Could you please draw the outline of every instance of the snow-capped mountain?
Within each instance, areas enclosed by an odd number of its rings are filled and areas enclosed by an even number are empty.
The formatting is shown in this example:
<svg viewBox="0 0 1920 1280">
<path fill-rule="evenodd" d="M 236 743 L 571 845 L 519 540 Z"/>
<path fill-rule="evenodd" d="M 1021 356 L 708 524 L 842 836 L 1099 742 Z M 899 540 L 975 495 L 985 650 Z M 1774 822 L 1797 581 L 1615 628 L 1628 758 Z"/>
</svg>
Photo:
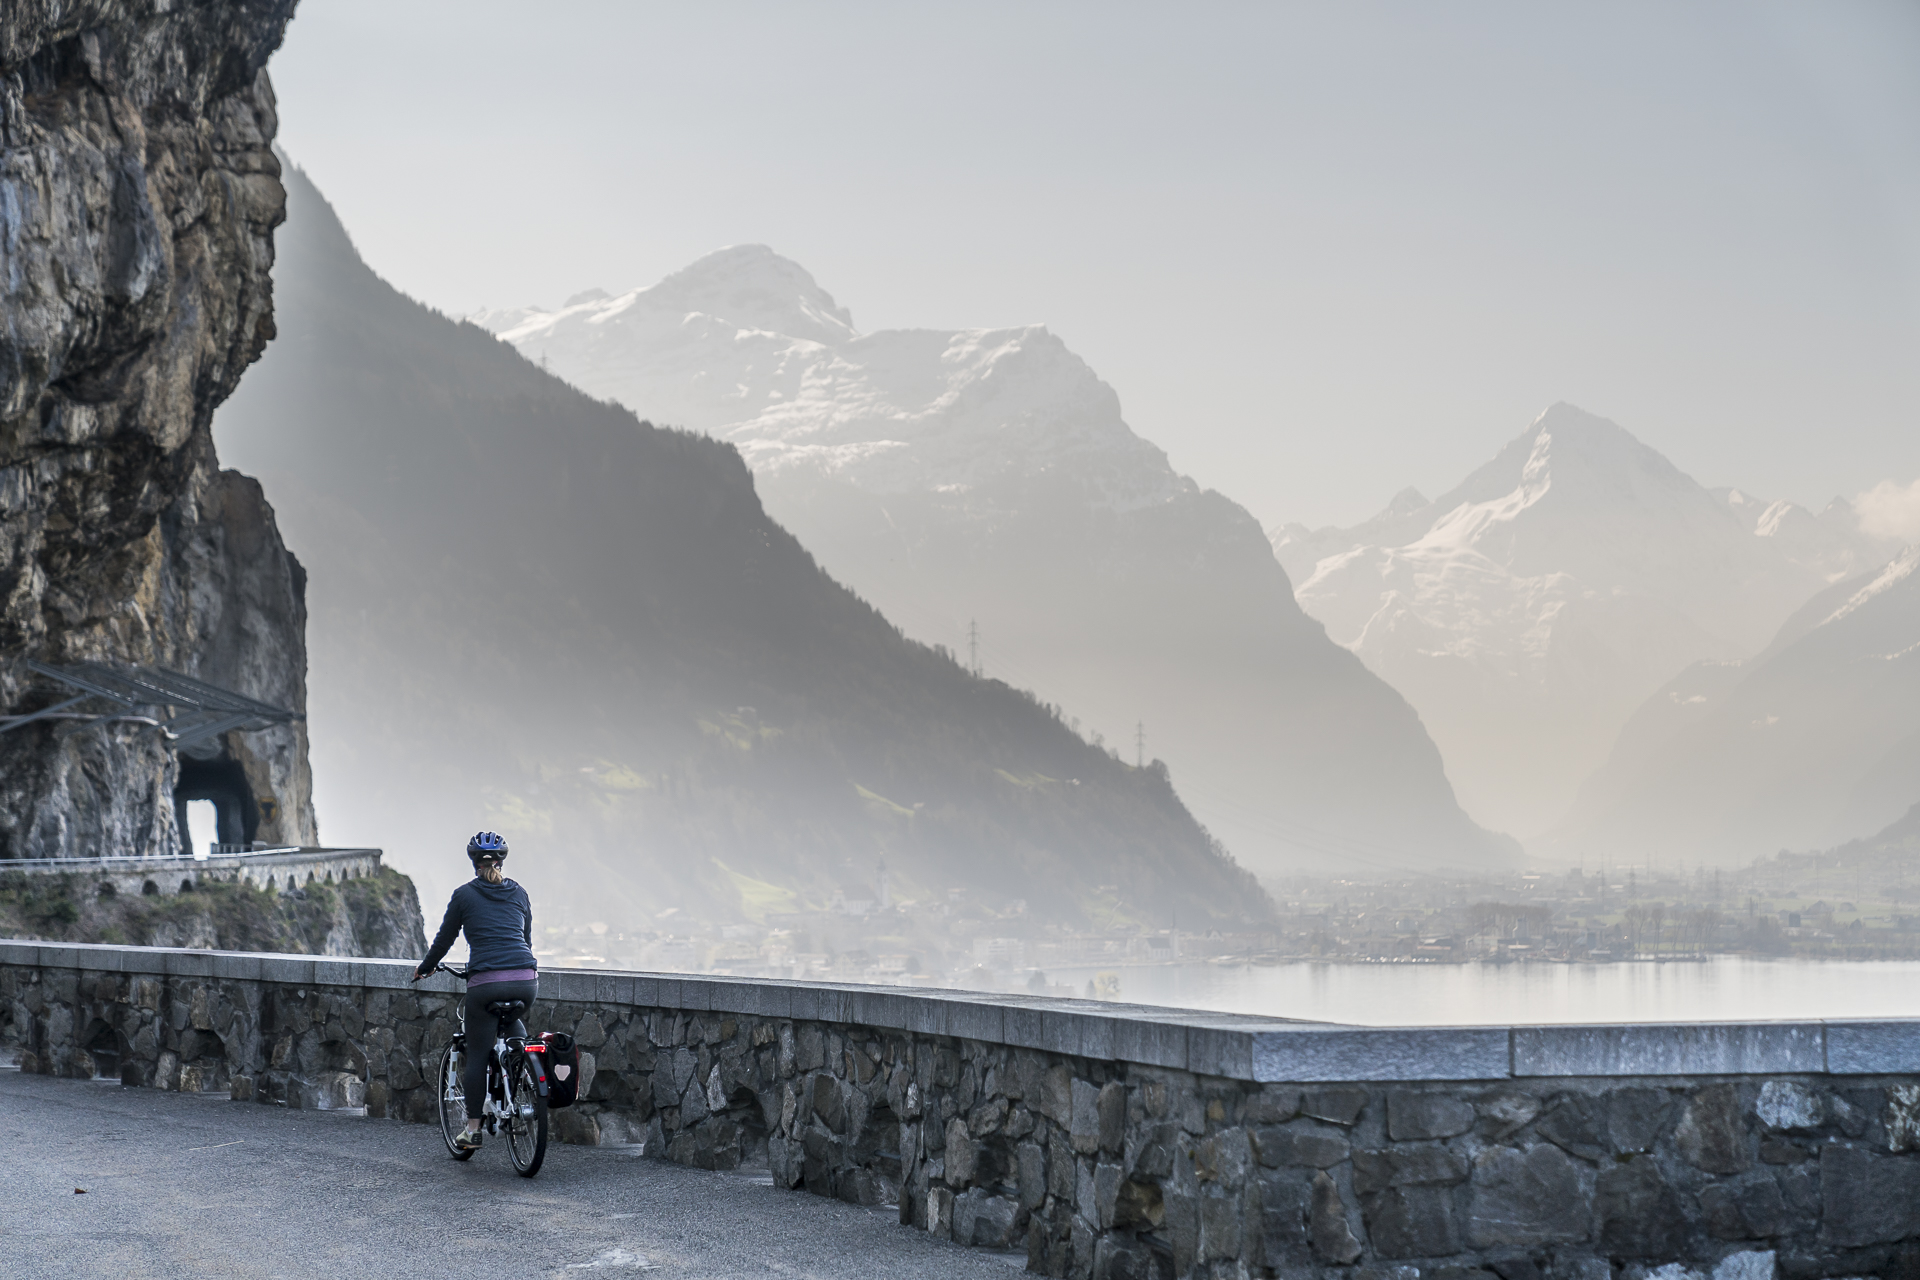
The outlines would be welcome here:
<svg viewBox="0 0 1920 1280">
<path fill-rule="evenodd" d="M 1641 860 L 1650 855 L 1745 860 L 1783 848 L 1822 848 L 1884 828 L 1920 800 L 1920 547 L 1909 547 L 1884 566 L 1826 589 L 1793 614 L 1766 650 L 1745 663 L 1697 663 L 1648 699 L 1630 720 L 1605 767 L 1584 786 L 1572 814 L 1543 848 L 1579 855 Z"/>
<path fill-rule="evenodd" d="M 1431 503 L 1409 489 L 1367 524 L 1346 530 L 1287 527 L 1272 532 L 1276 553 L 1294 577 L 1301 606 L 1412 702 L 1439 744 L 1463 801 L 1477 820 L 1528 836 L 1543 831 L 1565 812 L 1581 781 L 1600 766 L 1625 721 L 1648 695 L 1695 661 L 1735 661 L 1757 652 L 1791 612 L 1814 593 L 1885 559 L 1894 547 L 1864 535 L 1844 502 L 1817 515 L 1787 502 L 1764 503 L 1734 490 L 1708 491 L 1613 422 L 1560 403 L 1451 492 Z"/>
<path fill-rule="evenodd" d="M 1126 427 L 1116 393 L 1046 328 L 858 333 L 849 315 L 799 267 L 760 246 L 726 248 L 646 289 L 578 296 L 558 311 L 487 311 L 471 317 L 562 377 L 658 422 L 698 428 L 735 443 L 751 465 L 768 510 L 838 577 L 915 637 L 965 652 L 975 622 L 985 673 L 1029 689 L 1132 757 L 1143 721 L 1147 756 L 1166 760 L 1182 795 L 1246 866 L 1270 872 L 1341 857 L 1363 867 L 1483 863 L 1515 856 L 1513 843 L 1475 827 L 1458 808 L 1433 745 L 1407 703 L 1303 615 L 1258 523 L 1243 509 L 1174 472 L 1163 452 Z"/>
<path fill-rule="evenodd" d="M 1194 486 L 1173 473 L 1163 452 L 1132 433 L 1121 419 L 1117 395 L 1043 326 L 952 332 L 914 330 L 858 334 L 849 315 L 797 265 L 760 245 L 719 250 L 655 285 L 612 297 L 597 289 L 577 296 L 556 313 L 528 309 L 482 312 L 470 317 L 578 386 L 662 422 L 705 430 L 735 442 L 758 474 L 803 470 L 846 480 L 871 493 L 940 490 L 963 495 L 998 479 L 1063 467 L 1092 482 L 1100 505 L 1125 510 L 1159 503 Z"/>
</svg>

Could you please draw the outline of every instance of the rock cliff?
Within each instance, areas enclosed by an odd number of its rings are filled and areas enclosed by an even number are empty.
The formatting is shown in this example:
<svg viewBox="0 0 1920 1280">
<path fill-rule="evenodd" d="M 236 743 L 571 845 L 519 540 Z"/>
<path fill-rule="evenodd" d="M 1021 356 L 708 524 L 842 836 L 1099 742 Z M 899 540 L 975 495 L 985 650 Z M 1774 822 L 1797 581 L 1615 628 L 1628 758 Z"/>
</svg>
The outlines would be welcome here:
<svg viewBox="0 0 1920 1280">
<path fill-rule="evenodd" d="M 277 119 L 265 65 L 292 14 L 293 0 L 53 3 L 41 0 L 0 11 L 0 481 L 0 706 L 13 713 L 46 705 L 54 695 L 18 665 L 21 658 L 151 663 L 301 712 L 305 705 L 304 572 L 284 547 L 259 485 L 218 467 L 210 429 L 213 412 L 272 336 L 272 236 L 285 211 L 279 164 L 270 149 Z M 0 735 L 0 858 L 179 852 L 174 800 L 182 763 L 151 726 L 47 720 Z M 228 779 L 245 811 L 247 839 L 316 843 L 304 725 L 298 722 L 263 733 L 225 735 L 216 758 L 191 766 Z"/>
</svg>

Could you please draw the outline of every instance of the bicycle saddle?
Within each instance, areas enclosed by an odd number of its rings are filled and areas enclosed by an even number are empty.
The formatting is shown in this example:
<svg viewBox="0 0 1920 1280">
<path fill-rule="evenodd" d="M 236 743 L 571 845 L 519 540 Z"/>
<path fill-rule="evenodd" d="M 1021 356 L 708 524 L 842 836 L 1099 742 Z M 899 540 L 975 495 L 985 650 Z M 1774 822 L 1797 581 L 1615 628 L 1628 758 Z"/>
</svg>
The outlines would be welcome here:
<svg viewBox="0 0 1920 1280">
<path fill-rule="evenodd" d="M 498 1018 L 505 1019 L 517 1019 L 528 1009 L 528 1002 L 517 1000 L 490 1002 L 485 1006 L 488 1012 Z"/>
</svg>

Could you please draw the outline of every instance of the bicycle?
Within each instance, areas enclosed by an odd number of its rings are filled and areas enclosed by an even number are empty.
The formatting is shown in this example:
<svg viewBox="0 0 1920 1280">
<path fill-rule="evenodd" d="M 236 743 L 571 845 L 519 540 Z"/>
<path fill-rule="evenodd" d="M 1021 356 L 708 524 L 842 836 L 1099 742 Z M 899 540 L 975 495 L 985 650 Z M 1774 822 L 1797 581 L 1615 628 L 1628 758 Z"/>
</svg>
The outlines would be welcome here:
<svg viewBox="0 0 1920 1280">
<path fill-rule="evenodd" d="M 543 1163 L 549 1136 L 546 1072 L 537 1057 L 545 1047 L 505 1033 L 528 1009 L 525 1001 L 513 1000 L 488 1003 L 485 1011 L 497 1020 L 494 1042 L 488 1051 L 487 1094 L 482 1107 L 482 1129 L 497 1136 L 504 1130 L 515 1170 L 523 1177 L 533 1178 Z M 473 1156 L 473 1148 L 460 1149 L 454 1141 L 467 1122 L 463 1071 L 467 1042 L 464 1004 L 459 1009 L 460 1028 L 442 1053 L 437 1076 L 438 1112 L 444 1143 L 454 1159 L 464 1161 Z M 442 963 L 433 972 L 447 972 L 464 980 L 468 971 Z"/>
</svg>

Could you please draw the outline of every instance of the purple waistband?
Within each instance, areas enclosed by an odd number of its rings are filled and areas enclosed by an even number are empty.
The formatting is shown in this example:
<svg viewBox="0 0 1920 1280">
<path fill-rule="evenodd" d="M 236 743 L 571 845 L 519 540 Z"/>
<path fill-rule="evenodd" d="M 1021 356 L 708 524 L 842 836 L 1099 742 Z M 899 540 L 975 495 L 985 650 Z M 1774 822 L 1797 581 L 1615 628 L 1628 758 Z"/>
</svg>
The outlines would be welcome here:
<svg viewBox="0 0 1920 1280">
<path fill-rule="evenodd" d="M 530 968 L 492 971 L 469 975 L 467 979 L 468 987 L 514 981 L 537 980 L 537 970 Z"/>
</svg>

